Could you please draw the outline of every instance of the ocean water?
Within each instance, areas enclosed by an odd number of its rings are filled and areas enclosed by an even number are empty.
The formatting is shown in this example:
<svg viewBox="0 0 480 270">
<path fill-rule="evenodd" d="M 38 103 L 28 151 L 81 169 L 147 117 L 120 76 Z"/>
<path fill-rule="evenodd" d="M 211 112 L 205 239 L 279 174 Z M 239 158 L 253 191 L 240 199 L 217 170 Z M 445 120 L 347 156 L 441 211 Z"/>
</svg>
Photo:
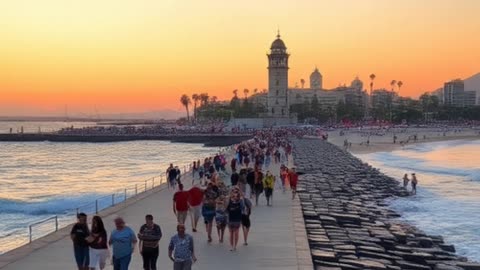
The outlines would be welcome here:
<svg viewBox="0 0 480 270">
<path fill-rule="evenodd" d="M 170 163 L 183 166 L 216 153 L 220 149 L 194 144 L 172 143 L 165 141 L 135 141 L 131 142 L 105 143 L 96 144 L 92 143 L 14 142 L 0 142 L 0 254 L 27 241 L 28 224 L 59 214 L 61 225 L 72 221 L 77 207 L 81 206 L 80 211 L 93 211 L 95 198 L 104 197 L 99 203 L 101 209 L 111 204 L 111 194 L 116 193 L 115 201 L 124 200 L 124 187 L 129 187 L 128 196 L 135 192 L 134 186 L 137 182 L 139 191 L 144 189 L 145 180 L 164 173 Z M 35 239 L 54 228 L 54 220 L 34 229 Z M 150 179 L 147 184 L 150 188 L 152 183 Z M 161 179 L 157 179 L 157 185 Z"/>
<path fill-rule="evenodd" d="M 402 218 L 428 233 L 435 235 L 442 235 L 447 242 L 455 245 L 458 254 L 480 262 L 480 140 L 456 140 L 450 141 L 425 143 L 408 146 L 401 150 L 358 155 L 356 156 L 378 168 L 384 173 L 401 181 L 404 174 L 416 173 L 419 182 L 417 195 L 409 197 L 396 199 L 392 201 L 391 207 L 402 214 Z"/>
</svg>

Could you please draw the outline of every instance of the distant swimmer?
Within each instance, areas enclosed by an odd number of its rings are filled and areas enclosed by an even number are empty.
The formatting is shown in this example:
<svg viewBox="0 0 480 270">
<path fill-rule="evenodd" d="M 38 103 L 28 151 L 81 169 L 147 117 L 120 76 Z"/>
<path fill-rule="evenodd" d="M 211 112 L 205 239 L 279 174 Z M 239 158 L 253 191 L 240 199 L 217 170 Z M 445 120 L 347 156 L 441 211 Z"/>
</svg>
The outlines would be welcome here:
<svg viewBox="0 0 480 270">
<path fill-rule="evenodd" d="M 412 178 L 411 182 L 412 190 L 412 194 L 416 194 L 418 181 L 416 177 L 415 173 L 412 173 Z"/>
<path fill-rule="evenodd" d="M 408 175 L 406 172 L 403 178 L 403 184 L 404 188 L 407 188 L 408 184 L 410 180 L 408 177 Z"/>
</svg>

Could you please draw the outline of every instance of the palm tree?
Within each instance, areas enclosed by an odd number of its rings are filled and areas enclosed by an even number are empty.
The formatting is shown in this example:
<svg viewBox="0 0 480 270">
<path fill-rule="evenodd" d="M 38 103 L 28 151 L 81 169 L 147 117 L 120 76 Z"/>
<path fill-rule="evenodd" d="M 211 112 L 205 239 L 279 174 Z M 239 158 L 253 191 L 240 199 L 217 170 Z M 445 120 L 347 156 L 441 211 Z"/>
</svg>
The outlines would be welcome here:
<svg viewBox="0 0 480 270">
<path fill-rule="evenodd" d="M 403 84 L 403 82 L 401 81 L 398 81 L 397 83 L 399 93 Z"/>
<path fill-rule="evenodd" d="M 390 84 L 391 84 L 392 90 L 393 93 L 394 91 L 394 89 L 397 82 L 396 80 L 392 80 Z"/>
<path fill-rule="evenodd" d="M 201 105 L 204 106 L 208 103 L 209 97 L 207 93 L 201 93 L 200 96 Z"/>
<path fill-rule="evenodd" d="M 238 98 L 238 89 L 235 89 L 233 90 L 234 98 Z"/>
<path fill-rule="evenodd" d="M 301 88 L 304 88 L 305 82 L 305 80 L 303 79 L 300 80 L 301 84 Z"/>
<path fill-rule="evenodd" d="M 194 105 L 194 119 L 196 122 L 197 118 L 197 106 L 199 99 L 200 101 L 200 96 L 198 94 L 194 94 L 193 93 L 192 98 Z"/>
<path fill-rule="evenodd" d="M 372 73 L 370 76 L 371 81 L 370 84 L 370 96 L 373 92 L 373 88 L 374 82 L 373 84 L 375 77 L 376 79 L 376 75 Z"/>
<path fill-rule="evenodd" d="M 216 97 L 218 96 L 212 96 L 210 99 L 212 103 L 216 103 L 218 98 Z"/>
<path fill-rule="evenodd" d="M 245 99 L 249 98 L 248 97 L 249 91 L 250 90 L 245 88 L 244 91 Z"/>
<path fill-rule="evenodd" d="M 183 94 L 180 99 L 181 104 L 184 106 L 185 106 L 187 113 L 187 121 L 190 122 L 189 107 L 190 103 L 191 105 L 191 100 L 189 96 L 185 94 Z"/>
<path fill-rule="evenodd" d="M 256 87 L 253 91 L 255 95 L 258 93 L 258 89 Z"/>
</svg>

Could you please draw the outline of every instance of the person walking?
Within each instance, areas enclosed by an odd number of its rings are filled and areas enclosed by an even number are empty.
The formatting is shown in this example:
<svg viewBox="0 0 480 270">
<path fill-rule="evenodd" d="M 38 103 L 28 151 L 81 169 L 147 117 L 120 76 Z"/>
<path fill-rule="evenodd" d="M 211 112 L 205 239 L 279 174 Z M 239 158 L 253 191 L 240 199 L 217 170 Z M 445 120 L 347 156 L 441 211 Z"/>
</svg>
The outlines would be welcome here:
<svg viewBox="0 0 480 270">
<path fill-rule="evenodd" d="M 243 235 L 244 241 L 244 245 L 248 245 L 248 236 L 251 225 L 250 215 L 251 213 L 252 208 L 252 204 L 250 200 L 246 197 L 242 197 L 242 199 L 244 203 L 244 208 L 242 212 L 242 216 L 241 220 Z"/>
<path fill-rule="evenodd" d="M 107 259 L 109 256 L 109 252 L 107 244 L 107 233 L 105 229 L 104 224 L 100 216 L 94 216 L 92 219 L 91 233 L 86 239 L 89 245 L 89 266 L 90 270 L 96 270 L 98 265 L 100 270 L 105 269 Z"/>
<path fill-rule="evenodd" d="M 87 223 L 87 215 L 84 213 L 79 213 L 77 216 L 77 222 L 72 228 L 70 235 L 71 239 L 73 243 L 74 255 L 78 269 L 79 270 L 88 270 L 89 264 L 89 248 L 88 243 L 86 239 L 90 234 Z"/>
<path fill-rule="evenodd" d="M 407 188 L 408 184 L 410 180 L 408 177 L 408 175 L 406 172 L 403 178 L 403 187 L 406 188 Z"/>
<path fill-rule="evenodd" d="M 230 243 L 231 247 L 230 251 L 235 251 L 238 243 L 239 235 L 239 230 L 241 225 L 242 219 L 242 213 L 244 209 L 243 200 L 241 200 L 241 194 L 238 188 L 234 187 L 231 192 L 229 201 L 227 207 L 226 207 L 228 215 L 228 224 L 230 235 Z"/>
<path fill-rule="evenodd" d="M 264 185 L 266 199 L 267 201 L 267 206 L 271 206 L 271 203 L 273 203 L 273 192 L 275 184 L 275 177 L 269 172 L 271 171 L 267 171 L 266 176 L 265 176 L 263 185 Z"/>
<path fill-rule="evenodd" d="M 131 259 L 137 240 L 134 231 L 130 227 L 126 226 L 125 222 L 122 217 L 117 217 L 114 221 L 116 229 L 111 232 L 109 243 L 113 250 L 113 257 L 112 255 L 113 262 L 113 266 L 114 270 L 128 270 Z"/>
<path fill-rule="evenodd" d="M 418 181 L 416 177 L 416 174 L 414 173 L 412 173 L 411 185 L 412 187 L 412 194 L 416 195 L 417 191 L 417 187 Z"/>
<path fill-rule="evenodd" d="M 179 184 L 178 186 L 179 190 L 174 194 L 173 199 L 173 211 L 175 214 L 177 218 L 178 223 L 181 224 L 185 224 L 185 223 L 189 208 L 188 201 L 189 197 L 189 193 L 188 192 L 183 190 L 183 184 Z"/>
<path fill-rule="evenodd" d="M 224 235 L 227 223 L 227 218 L 225 196 L 221 195 L 216 199 L 216 200 L 215 221 L 217 229 L 217 233 L 219 238 L 219 242 L 223 244 Z"/>
<path fill-rule="evenodd" d="M 199 219 L 201 215 L 202 204 L 204 193 L 202 189 L 201 190 L 198 186 L 194 186 L 188 191 L 189 195 L 188 199 L 189 209 L 192 225 L 192 230 L 193 232 L 197 232 L 197 227 Z"/>
<path fill-rule="evenodd" d="M 208 238 L 208 243 L 212 242 L 212 237 L 211 237 L 213 225 L 213 221 L 215 216 L 215 207 L 216 199 L 217 199 L 219 195 L 218 190 L 212 183 L 207 184 L 207 188 L 204 193 L 204 199 L 202 209 L 202 216 L 204 217 L 204 221 L 206 226 L 206 230 Z"/>
<path fill-rule="evenodd" d="M 298 180 L 298 175 L 296 172 L 295 168 L 293 168 L 290 170 L 287 169 L 288 173 L 288 176 L 292 193 L 292 200 L 294 200 L 296 195 Z"/>
<path fill-rule="evenodd" d="M 254 187 L 255 199 L 255 203 L 258 207 L 258 201 L 260 196 L 263 192 L 264 191 L 263 178 L 263 174 L 258 167 L 256 167 L 254 173 Z"/>
<path fill-rule="evenodd" d="M 168 187 L 173 189 L 175 190 L 177 175 L 177 171 L 173 165 L 171 163 L 166 172 L 168 179 Z"/>
<path fill-rule="evenodd" d="M 140 255 L 142 255 L 143 263 L 143 270 L 155 270 L 157 269 L 156 265 L 159 254 L 159 242 L 162 237 L 162 232 L 160 226 L 154 223 L 152 215 L 149 214 L 145 216 L 145 224 L 141 226 L 140 230 L 138 234 Z"/>
<path fill-rule="evenodd" d="M 177 234 L 172 237 L 169 244 L 168 249 L 168 257 L 172 260 L 173 264 L 173 270 L 191 270 L 192 264 L 197 261 L 194 250 L 194 242 L 193 237 L 185 233 L 185 225 L 181 224 L 177 224 Z"/>
</svg>

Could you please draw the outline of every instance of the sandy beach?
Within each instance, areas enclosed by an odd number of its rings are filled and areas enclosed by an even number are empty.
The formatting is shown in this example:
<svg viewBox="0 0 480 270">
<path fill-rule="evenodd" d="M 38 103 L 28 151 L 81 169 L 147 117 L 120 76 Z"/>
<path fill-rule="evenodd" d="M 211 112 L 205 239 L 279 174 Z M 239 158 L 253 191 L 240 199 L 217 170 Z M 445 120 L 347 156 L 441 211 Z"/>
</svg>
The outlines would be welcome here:
<svg viewBox="0 0 480 270">
<path fill-rule="evenodd" d="M 344 132 L 343 136 L 340 134 L 341 130 L 332 131 L 328 132 L 329 137 L 328 140 L 331 143 L 343 148 L 345 140 L 347 140 L 349 144 L 348 151 L 355 154 L 365 154 L 377 152 L 388 152 L 401 149 L 408 145 L 430 142 L 457 140 L 473 140 L 480 139 L 480 131 L 475 129 L 453 129 L 446 131 L 439 128 L 407 128 L 405 129 L 390 131 L 380 131 L 376 130 L 366 131 L 350 130 Z M 394 136 L 397 135 L 397 140 L 394 144 Z M 417 140 L 413 139 L 416 134 Z"/>
</svg>

